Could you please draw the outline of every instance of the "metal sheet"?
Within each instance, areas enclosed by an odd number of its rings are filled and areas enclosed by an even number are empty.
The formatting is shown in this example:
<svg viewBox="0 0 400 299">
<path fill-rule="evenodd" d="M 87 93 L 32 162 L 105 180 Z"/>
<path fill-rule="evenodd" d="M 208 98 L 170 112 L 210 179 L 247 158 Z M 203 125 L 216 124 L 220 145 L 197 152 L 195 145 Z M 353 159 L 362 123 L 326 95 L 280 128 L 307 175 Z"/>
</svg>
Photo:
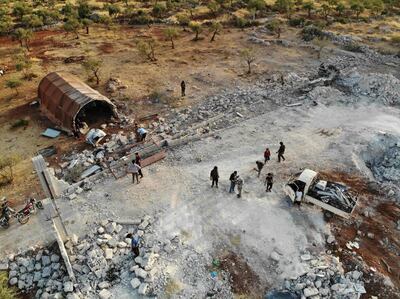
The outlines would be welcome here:
<svg viewBox="0 0 400 299">
<path fill-rule="evenodd" d="M 113 112 L 114 116 L 117 116 L 116 107 L 109 99 L 90 87 L 74 76 L 68 73 L 60 72 L 54 72 L 49 74 L 41 80 L 38 89 L 38 98 L 39 96 L 42 111 L 51 121 L 65 130 L 70 131 L 74 130 L 75 118 L 81 109 L 90 102 L 99 101 L 107 103 Z"/>
</svg>

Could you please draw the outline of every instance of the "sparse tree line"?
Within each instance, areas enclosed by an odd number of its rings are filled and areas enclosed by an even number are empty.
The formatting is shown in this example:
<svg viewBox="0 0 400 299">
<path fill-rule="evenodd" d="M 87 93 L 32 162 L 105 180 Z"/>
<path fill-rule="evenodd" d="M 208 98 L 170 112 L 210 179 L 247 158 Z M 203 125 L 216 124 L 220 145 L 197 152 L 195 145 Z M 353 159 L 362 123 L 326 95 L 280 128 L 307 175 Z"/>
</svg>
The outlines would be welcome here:
<svg viewBox="0 0 400 299">
<path fill-rule="evenodd" d="M 229 14 L 228 22 L 232 25 L 239 27 L 245 27 L 257 24 L 256 19 L 265 15 L 269 12 L 275 11 L 284 14 L 290 21 L 290 25 L 300 26 L 308 19 L 315 19 L 320 18 L 326 21 L 331 21 L 347 22 L 353 20 L 360 20 L 365 11 L 370 16 L 376 17 L 381 15 L 400 14 L 400 1 L 396 0 L 322 0 L 318 1 L 308 0 L 276 0 L 274 5 L 270 6 L 263 0 L 190 0 L 142 1 L 138 7 L 137 3 L 129 0 L 117 1 L 109 1 L 94 5 L 87 0 L 78 0 L 75 5 L 68 2 L 64 3 L 54 0 L 42 0 L 22 1 L 0 0 L 1 5 L 0 12 L 0 34 L 6 35 L 29 36 L 31 31 L 47 25 L 54 25 L 62 22 L 65 30 L 78 38 L 81 30 L 85 30 L 86 34 L 90 34 L 90 26 L 94 23 L 100 23 L 110 28 L 114 23 L 137 24 L 149 25 L 174 15 L 179 24 L 189 26 L 189 22 L 195 22 L 200 20 L 216 18 L 223 14 Z M 235 16 L 231 13 L 240 9 L 246 10 L 249 15 L 241 17 Z M 199 7 L 207 7 L 208 11 L 199 13 Z M 23 38 L 25 43 L 29 39 Z"/>
</svg>

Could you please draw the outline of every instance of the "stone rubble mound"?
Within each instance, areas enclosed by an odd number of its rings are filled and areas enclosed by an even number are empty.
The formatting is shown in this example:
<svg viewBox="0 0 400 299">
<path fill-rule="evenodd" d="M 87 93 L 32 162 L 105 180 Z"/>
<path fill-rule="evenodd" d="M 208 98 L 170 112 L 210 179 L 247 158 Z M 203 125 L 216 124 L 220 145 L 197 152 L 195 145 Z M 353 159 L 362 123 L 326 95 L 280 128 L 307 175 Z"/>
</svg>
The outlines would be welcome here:
<svg viewBox="0 0 400 299">
<path fill-rule="evenodd" d="M 44 250 L 40 250 L 35 253 L 33 251 L 15 256 L 11 255 L 3 263 L 9 271 L 9 285 L 14 286 L 23 292 L 30 292 L 37 289 L 36 298 L 50 298 L 49 295 L 58 293 L 67 295 L 73 292 L 74 286 L 68 275 L 63 261 L 58 253 L 46 249 Z M 76 298 L 74 297 L 66 297 L 69 298 Z"/>
<path fill-rule="evenodd" d="M 392 106 L 400 104 L 400 80 L 390 74 L 385 74 L 371 73 L 369 74 L 361 73 L 356 69 L 352 69 L 341 73 L 340 79 L 336 82 L 342 87 L 344 87 L 350 91 L 353 95 L 361 97 L 368 97 L 370 102 L 380 103 Z"/>
<path fill-rule="evenodd" d="M 71 281 L 68 275 L 63 262 L 58 254 L 46 249 L 10 257 L 0 263 L 1 269 L 9 271 L 9 284 L 16 287 L 23 292 L 30 292 L 35 290 L 35 298 L 42 299 L 64 298 L 71 299 L 98 299 L 116 299 L 114 288 L 123 289 L 125 293 L 132 293 L 133 298 L 139 295 L 143 298 L 158 296 L 163 296 L 171 279 L 167 270 L 169 265 L 180 268 L 180 281 L 185 284 L 185 288 L 180 290 L 182 298 L 197 297 L 204 297 L 208 294 L 212 294 L 220 298 L 233 298 L 230 288 L 229 279 L 227 273 L 222 273 L 220 279 L 212 278 L 208 269 L 210 262 L 208 258 L 181 242 L 178 237 L 170 238 L 156 236 L 152 227 L 152 217 L 144 215 L 143 219 L 129 221 L 129 225 L 122 225 L 105 220 L 93 228 L 93 232 L 80 239 L 74 235 L 64 243 L 77 281 Z M 131 239 L 126 237 L 128 233 L 137 234 L 141 238 L 140 256 L 134 258 L 131 249 Z M 202 277 L 202 288 L 198 286 L 198 277 Z"/>
<path fill-rule="evenodd" d="M 358 299 L 361 294 L 365 294 L 366 292 L 362 278 L 363 274 L 362 272 L 355 270 L 350 272 L 344 273 L 337 258 L 330 256 L 311 257 L 308 253 L 300 257 L 304 261 L 308 261 L 310 269 L 300 276 L 293 279 L 286 280 L 284 284 L 284 289 L 296 295 L 300 298 L 311 298 L 315 299 L 320 298 L 354 299 Z"/>
</svg>

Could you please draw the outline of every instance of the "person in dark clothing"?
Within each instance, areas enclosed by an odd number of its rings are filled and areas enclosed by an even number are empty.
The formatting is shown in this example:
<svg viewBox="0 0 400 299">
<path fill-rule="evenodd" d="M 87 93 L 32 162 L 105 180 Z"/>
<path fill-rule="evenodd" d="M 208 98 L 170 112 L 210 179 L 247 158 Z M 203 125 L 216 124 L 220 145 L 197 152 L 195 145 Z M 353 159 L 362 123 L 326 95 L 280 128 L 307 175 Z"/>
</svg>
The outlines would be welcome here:
<svg viewBox="0 0 400 299">
<path fill-rule="evenodd" d="M 265 164 L 260 161 L 256 161 L 258 176 L 259 177 L 264 166 L 264 165 Z"/>
<path fill-rule="evenodd" d="M 185 95 L 186 86 L 185 81 L 182 81 L 181 84 L 181 96 L 184 97 Z"/>
<path fill-rule="evenodd" d="M 236 183 L 237 175 L 237 171 L 234 171 L 230 176 L 229 181 L 230 179 L 230 186 L 229 193 L 235 192 L 234 191 Z"/>
<path fill-rule="evenodd" d="M 277 152 L 278 156 L 278 162 L 281 162 L 281 158 L 284 162 L 285 161 L 285 157 L 283 156 L 285 152 L 285 146 L 282 141 L 281 143 L 280 141 L 280 146 Z"/>
<path fill-rule="evenodd" d="M 270 156 L 271 154 L 269 148 L 266 148 L 265 152 L 264 150 L 264 163 L 266 163 L 270 160 Z"/>
<path fill-rule="evenodd" d="M 211 172 L 210 174 L 210 178 L 212 181 L 212 183 L 211 187 L 214 187 L 214 182 L 216 186 L 217 189 L 218 187 L 218 180 L 219 178 L 218 169 L 216 165 Z"/>
<path fill-rule="evenodd" d="M 134 236 L 130 233 L 126 235 L 126 238 L 130 238 L 131 240 L 131 249 L 134 255 L 134 259 L 135 258 L 139 256 L 140 256 L 140 251 L 139 247 L 140 243 L 140 237 L 137 235 Z"/>
<path fill-rule="evenodd" d="M 135 155 L 135 163 L 141 167 L 141 158 L 138 152 L 136 152 Z M 140 178 L 143 178 L 142 168 L 141 170 L 140 168 L 138 172 L 140 176 Z"/>
<path fill-rule="evenodd" d="M 273 184 L 273 175 L 272 173 L 268 173 L 266 177 L 265 183 L 266 187 L 266 192 L 271 192 L 271 191 Z"/>
</svg>

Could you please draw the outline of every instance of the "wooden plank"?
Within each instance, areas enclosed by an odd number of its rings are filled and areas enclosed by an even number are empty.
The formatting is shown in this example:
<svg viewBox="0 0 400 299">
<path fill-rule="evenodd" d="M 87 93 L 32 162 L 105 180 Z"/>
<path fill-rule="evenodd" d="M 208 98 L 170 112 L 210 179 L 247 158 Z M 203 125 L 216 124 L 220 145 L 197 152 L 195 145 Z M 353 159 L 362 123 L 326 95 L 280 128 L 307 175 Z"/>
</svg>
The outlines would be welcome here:
<svg viewBox="0 0 400 299">
<path fill-rule="evenodd" d="M 142 160 L 141 163 L 142 167 L 145 167 L 154 163 L 165 158 L 166 156 L 166 152 L 163 150 L 149 157 Z"/>
</svg>

